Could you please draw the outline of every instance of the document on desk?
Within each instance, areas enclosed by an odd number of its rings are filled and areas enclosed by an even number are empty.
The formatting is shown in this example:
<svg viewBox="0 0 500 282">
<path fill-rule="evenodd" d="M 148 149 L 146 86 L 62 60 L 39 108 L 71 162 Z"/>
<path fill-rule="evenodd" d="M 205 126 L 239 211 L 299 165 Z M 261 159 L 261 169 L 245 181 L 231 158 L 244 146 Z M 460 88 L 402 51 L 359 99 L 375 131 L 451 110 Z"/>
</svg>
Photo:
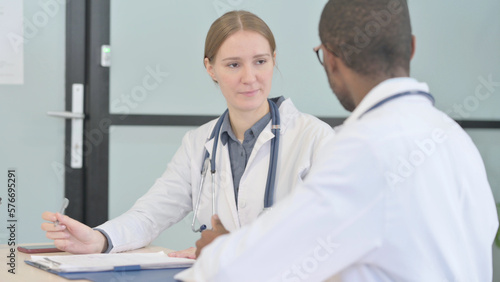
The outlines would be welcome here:
<svg viewBox="0 0 500 282">
<path fill-rule="evenodd" d="M 148 269 L 178 268 L 191 266 L 196 260 L 190 259 L 169 257 L 163 251 L 155 253 L 127 253 L 105 254 L 75 255 L 49 256 L 32 255 L 30 260 L 24 261 L 33 266 L 52 272 L 87 272 L 110 271 L 122 271 Z"/>
</svg>

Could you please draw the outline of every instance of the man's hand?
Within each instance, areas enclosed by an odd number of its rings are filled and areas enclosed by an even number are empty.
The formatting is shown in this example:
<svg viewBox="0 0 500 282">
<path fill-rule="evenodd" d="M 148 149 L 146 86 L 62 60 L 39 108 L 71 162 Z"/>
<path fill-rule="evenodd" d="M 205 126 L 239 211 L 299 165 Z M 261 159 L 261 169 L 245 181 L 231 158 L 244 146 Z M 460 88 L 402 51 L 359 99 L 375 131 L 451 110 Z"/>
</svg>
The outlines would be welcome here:
<svg viewBox="0 0 500 282">
<path fill-rule="evenodd" d="M 200 254 L 202 249 L 209 244 L 216 238 L 219 236 L 229 233 L 222 224 L 218 216 L 219 215 L 213 215 L 211 220 L 212 226 L 212 230 L 206 230 L 201 233 L 201 237 L 196 243 L 196 257 L 199 257 Z"/>
</svg>

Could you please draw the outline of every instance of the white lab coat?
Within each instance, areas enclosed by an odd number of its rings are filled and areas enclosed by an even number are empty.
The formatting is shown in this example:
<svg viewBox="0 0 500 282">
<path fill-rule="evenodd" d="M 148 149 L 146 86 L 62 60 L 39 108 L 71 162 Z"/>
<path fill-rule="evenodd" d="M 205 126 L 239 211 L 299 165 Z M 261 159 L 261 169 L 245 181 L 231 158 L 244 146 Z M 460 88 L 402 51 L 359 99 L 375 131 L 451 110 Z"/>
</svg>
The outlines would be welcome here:
<svg viewBox="0 0 500 282">
<path fill-rule="evenodd" d="M 414 90 L 428 91 L 427 85 L 408 78 L 386 80 L 371 90 L 353 112 L 313 166 L 304 184 L 276 206 L 272 213 L 264 215 L 250 225 L 230 234 L 218 238 L 204 249 L 193 267 L 177 275 L 177 279 L 191 281 L 319 281 L 335 276 L 342 281 L 492 281 L 492 244 L 498 224 L 495 206 L 482 161 L 478 151 L 469 137 L 454 121 L 434 107 L 425 96 L 404 96 L 390 101 L 359 118 L 369 108 L 385 98 L 398 93 Z"/>
<path fill-rule="evenodd" d="M 113 244 L 112 253 L 138 248 L 147 245 L 158 236 L 160 232 L 184 218 L 195 207 L 201 176 L 202 161 L 207 149 L 211 155 L 213 140 L 208 140 L 217 119 L 185 134 L 182 144 L 167 167 L 164 173 L 147 193 L 138 200 L 131 209 L 122 215 L 97 227 L 107 233 Z M 256 142 L 240 181 L 238 199 L 238 209 L 236 206 L 228 148 L 219 140 L 216 159 L 215 185 L 217 190 L 217 212 L 222 222 L 229 231 L 233 231 L 254 221 L 263 210 L 265 190 L 269 166 L 270 142 L 274 136 L 269 123 L 259 136 Z M 275 203 L 286 197 L 307 175 L 312 162 L 316 159 L 321 148 L 333 138 L 335 132 L 329 125 L 310 115 L 299 112 L 289 98 L 280 104 L 281 134 L 275 188 Z M 200 206 L 197 217 L 200 224 L 205 224 L 211 229 L 212 201 L 212 184 L 210 170 L 205 179 Z"/>
</svg>

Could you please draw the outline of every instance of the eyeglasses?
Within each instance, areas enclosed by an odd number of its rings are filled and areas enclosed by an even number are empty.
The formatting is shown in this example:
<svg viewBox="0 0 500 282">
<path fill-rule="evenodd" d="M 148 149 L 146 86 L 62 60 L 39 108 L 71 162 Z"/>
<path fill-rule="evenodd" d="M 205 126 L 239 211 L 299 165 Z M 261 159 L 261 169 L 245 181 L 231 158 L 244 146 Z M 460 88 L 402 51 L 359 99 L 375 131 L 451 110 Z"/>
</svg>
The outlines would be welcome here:
<svg viewBox="0 0 500 282">
<path fill-rule="evenodd" d="M 326 50 L 330 52 L 337 57 L 339 57 L 338 54 L 327 46 L 323 44 L 322 44 L 312 49 L 315 51 L 319 61 L 321 65 L 324 65 L 323 59 L 324 57 L 323 50 L 322 46 L 323 46 L 327 49 Z"/>
</svg>

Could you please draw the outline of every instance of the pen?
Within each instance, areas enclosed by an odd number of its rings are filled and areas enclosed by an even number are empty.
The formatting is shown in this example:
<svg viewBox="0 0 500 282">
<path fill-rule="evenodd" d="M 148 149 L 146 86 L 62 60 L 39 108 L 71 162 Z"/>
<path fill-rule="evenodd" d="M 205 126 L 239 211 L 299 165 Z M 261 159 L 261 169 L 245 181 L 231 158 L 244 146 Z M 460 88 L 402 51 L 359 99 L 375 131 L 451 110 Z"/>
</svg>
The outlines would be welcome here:
<svg viewBox="0 0 500 282">
<path fill-rule="evenodd" d="M 66 198 L 64 198 L 61 208 L 59 212 L 60 214 L 64 215 L 65 211 L 65 210 L 69 204 L 69 200 Z M 59 221 L 56 219 L 55 223 L 54 221 L 54 226 L 58 226 L 59 225 Z"/>
</svg>

